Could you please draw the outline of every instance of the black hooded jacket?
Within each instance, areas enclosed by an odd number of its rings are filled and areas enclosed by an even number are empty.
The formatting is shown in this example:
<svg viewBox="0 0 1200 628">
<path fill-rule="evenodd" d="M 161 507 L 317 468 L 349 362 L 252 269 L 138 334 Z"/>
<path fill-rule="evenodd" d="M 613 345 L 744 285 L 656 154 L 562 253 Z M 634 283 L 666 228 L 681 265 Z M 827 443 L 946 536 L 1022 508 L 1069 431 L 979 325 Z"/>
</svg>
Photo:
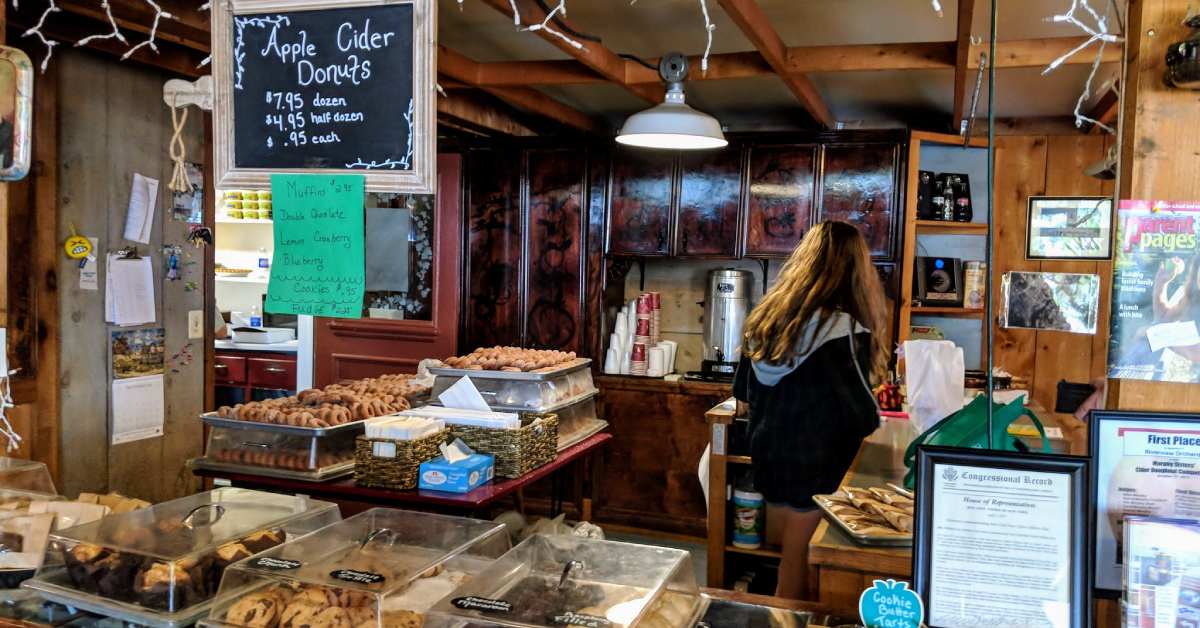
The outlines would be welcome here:
<svg viewBox="0 0 1200 628">
<path fill-rule="evenodd" d="M 785 504 L 800 509 L 813 509 L 812 495 L 836 491 L 863 441 L 879 426 L 878 408 L 864 377 L 870 372 L 870 332 L 842 312 L 835 312 L 807 353 L 795 357 L 787 364 L 777 365 L 741 359 L 734 382 L 734 396 L 750 405 L 751 452 L 755 486 L 768 502 Z M 817 333 L 815 318 L 806 329 L 806 340 Z"/>
</svg>

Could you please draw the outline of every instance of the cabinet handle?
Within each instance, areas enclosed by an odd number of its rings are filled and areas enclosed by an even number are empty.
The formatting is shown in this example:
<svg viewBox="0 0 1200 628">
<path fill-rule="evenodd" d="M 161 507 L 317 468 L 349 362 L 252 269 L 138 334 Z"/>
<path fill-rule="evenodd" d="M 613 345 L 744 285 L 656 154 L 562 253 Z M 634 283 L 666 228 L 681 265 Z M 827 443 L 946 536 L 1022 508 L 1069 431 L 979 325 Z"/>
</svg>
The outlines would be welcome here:
<svg viewBox="0 0 1200 628">
<path fill-rule="evenodd" d="M 246 441 L 241 443 L 241 447 L 251 447 L 255 448 L 268 449 L 272 446 L 268 443 L 250 442 Z"/>
<path fill-rule="evenodd" d="M 227 371 L 228 369 L 228 365 L 219 363 L 215 364 L 214 365 L 214 370 L 223 370 Z"/>
<path fill-rule="evenodd" d="M 264 367 L 264 372 L 268 373 L 279 374 L 283 374 L 287 372 L 286 368 L 276 367 Z"/>
</svg>

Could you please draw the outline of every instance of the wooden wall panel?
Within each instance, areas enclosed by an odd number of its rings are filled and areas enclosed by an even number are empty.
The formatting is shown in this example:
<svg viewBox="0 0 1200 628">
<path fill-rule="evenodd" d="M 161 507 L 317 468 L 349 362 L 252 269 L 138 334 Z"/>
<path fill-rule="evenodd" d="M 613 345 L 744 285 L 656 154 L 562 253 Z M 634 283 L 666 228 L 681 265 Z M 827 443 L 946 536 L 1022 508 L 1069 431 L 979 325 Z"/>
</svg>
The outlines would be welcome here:
<svg viewBox="0 0 1200 628">
<path fill-rule="evenodd" d="M 1003 273 L 1015 270 L 1038 271 L 1038 263 L 1024 260 L 1028 196 L 1045 194 L 1046 137 L 1001 137 L 996 140 L 994 199 L 993 206 L 995 230 L 993 276 L 997 302 Z M 1034 330 L 1006 329 L 996 326 L 994 336 L 994 363 L 1006 369 L 1012 374 L 1033 379 L 1036 358 Z"/>
<path fill-rule="evenodd" d="M 515 152 L 481 150 L 468 153 L 467 232 L 467 248 L 470 261 L 467 270 L 467 303 L 463 344 L 470 347 L 519 344 L 521 336 L 521 305 L 520 274 L 522 254 L 520 187 L 521 161 Z"/>
<path fill-rule="evenodd" d="M 165 352 L 168 359 L 189 345 L 193 360 L 169 360 L 164 378 L 166 413 L 163 437 L 110 446 L 109 359 L 110 326 L 104 323 L 104 290 L 88 291 L 78 289 L 78 265 L 56 252 L 62 345 L 68 348 L 59 366 L 63 450 L 69 461 L 63 468 L 60 490 L 69 495 L 82 491 L 117 491 L 157 502 L 190 492 L 198 485 L 186 467 L 187 459 L 200 454 L 203 445 L 201 424 L 196 419 L 204 404 L 202 346 L 186 338 L 187 311 L 203 309 L 203 291 L 187 291 L 186 281 L 202 283 L 200 254 L 186 242 L 187 224 L 169 218 L 170 193 L 166 186 L 173 168 L 167 152 L 171 131 L 170 115 L 160 97 L 165 75 L 81 52 L 67 50 L 54 57 L 61 74 L 60 104 L 59 217 L 55 242 L 63 241 L 72 223 L 81 235 L 99 237 L 98 256 L 133 243 L 122 239 L 132 176 L 136 172 L 161 180 L 150 244 L 138 244 L 141 255 L 150 257 L 154 266 L 158 322 L 166 331 Z M 164 281 L 163 243 L 183 245 L 182 281 Z M 194 116 L 184 133 L 189 161 L 205 162 L 202 122 Z M 104 265 L 100 265 L 100 286 L 104 286 Z"/>
<path fill-rule="evenodd" d="M 527 221 L 528 238 L 526 346 L 579 352 L 582 348 L 584 314 L 581 291 L 584 268 L 584 234 L 585 216 L 583 212 L 587 161 L 584 151 L 569 150 L 530 150 L 526 154 L 528 172 Z"/>
</svg>

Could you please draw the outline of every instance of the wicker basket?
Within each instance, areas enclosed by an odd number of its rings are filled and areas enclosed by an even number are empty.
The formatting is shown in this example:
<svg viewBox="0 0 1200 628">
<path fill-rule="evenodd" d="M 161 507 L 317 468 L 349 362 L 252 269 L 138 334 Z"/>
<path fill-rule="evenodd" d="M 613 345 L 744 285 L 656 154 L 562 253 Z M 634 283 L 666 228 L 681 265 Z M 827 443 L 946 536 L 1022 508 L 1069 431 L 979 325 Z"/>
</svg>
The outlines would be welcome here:
<svg viewBox="0 0 1200 628">
<path fill-rule="evenodd" d="M 558 428 L 558 418 L 556 414 L 523 413 L 521 417 L 522 428 L 514 430 L 498 429 L 452 425 L 450 430 L 453 437 L 461 438 L 467 445 L 477 452 L 494 455 L 495 476 L 505 478 L 517 478 L 534 469 L 553 461 L 557 456 Z"/>
<path fill-rule="evenodd" d="M 355 465 L 355 482 L 357 486 L 403 490 L 411 490 L 417 487 L 420 464 L 440 456 L 439 445 L 447 441 L 450 431 L 444 430 L 422 439 L 406 441 L 358 436 L 356 440 Z M 392 458 L 384 458 L 373 455 L 373 443 L 390 443 L 396 446 L 396 456 Z"/>
</svg>

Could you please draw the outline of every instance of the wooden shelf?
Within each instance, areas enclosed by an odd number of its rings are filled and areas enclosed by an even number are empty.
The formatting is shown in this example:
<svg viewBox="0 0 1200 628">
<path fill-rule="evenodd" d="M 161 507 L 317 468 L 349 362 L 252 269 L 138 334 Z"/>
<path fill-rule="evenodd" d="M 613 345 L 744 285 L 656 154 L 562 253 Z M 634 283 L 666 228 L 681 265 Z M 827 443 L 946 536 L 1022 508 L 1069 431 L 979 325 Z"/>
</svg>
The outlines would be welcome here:
<svg viewBox="0 0 1200 628">
<path fill-rule="evenodd" d="M 780 559 L 783 555 L 777 548 L 765 547 L 761 547 L 757 549 L 740 548 L 730 544 L 725 547 L 727 552 L 769 558 Z"/>
<path fill-rule="evenodd" d="M 947 221 L 921 220 L 916 220 L 916 227 L 917 233 L 957 235 L 986 235 L 987 229 L 987 223 L 971 223 Z"/>
<path fill-rule="evenodd" d="M 924 315 L 970 318 L 982 318 L 984 314 L 984 309 L 969 309 L 957 307 L 912 307 L 911 312 L 913 316 Z"/>
<path fill-rule="evenodd" d="M 736 464 L 749 465 L 753 463 L 750 456 L 727 455 L 726 458 L 727 462 L 732 464 Z"/>
</svg>

